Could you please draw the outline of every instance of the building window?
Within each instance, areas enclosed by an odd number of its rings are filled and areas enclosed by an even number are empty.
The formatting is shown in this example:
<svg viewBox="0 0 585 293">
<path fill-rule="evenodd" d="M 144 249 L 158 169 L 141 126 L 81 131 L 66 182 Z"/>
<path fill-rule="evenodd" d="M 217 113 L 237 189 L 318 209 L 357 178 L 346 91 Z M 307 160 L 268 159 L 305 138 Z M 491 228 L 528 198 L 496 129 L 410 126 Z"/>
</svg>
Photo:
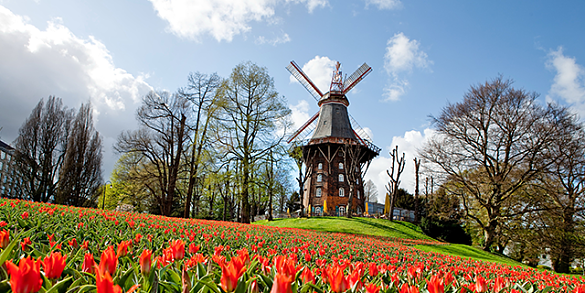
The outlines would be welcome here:
<svg viewBox="0 0 585 293">
<path fill-rule="evenodd" d="M 316 189 L 316 197 L 321 197 L 322 193 L 322 189 L 319 187 L 317 188 Z"/>
<path fill-rule="evenodd" d="M 340 206 L 339 209 L 339 216 L 344 216 L 345 214 L 345 208 L 344 206 Z"/>
<path fill-rule="evenodd" d="M 344 175 L 343 174 L 339 174 L 339 182 L 344 182 Z"/>
<path fill-rule="evenodd" d="M 315 214 L 318 216 L 322 216 L 322 212 L 321 207 L 317 206 L 316 208 L 315 206 Z"/>
<path fill-rule="evenodd" d="M 323 168 L 323 164 L 322 163 L 318 163 L 318 170 L 322 170 Z"/>
<path fill-rule="evenodd" d="M 344 192 L 344 188 L 342 187 L 343 188 L 339 188 L 339 195 L 340 197 L 344 197 L 345 196 Z"/>
<path fill-rule="evenodd" d="M 317 182 L 322 182 L 322 174 L 318 174 L 317 177 Z"/>
<path fill-rule="evenodd" d="M 344 168 L 343 163 L 340 162 L 339 165 L 339 169 L 343 169 Z"/>
</svg>

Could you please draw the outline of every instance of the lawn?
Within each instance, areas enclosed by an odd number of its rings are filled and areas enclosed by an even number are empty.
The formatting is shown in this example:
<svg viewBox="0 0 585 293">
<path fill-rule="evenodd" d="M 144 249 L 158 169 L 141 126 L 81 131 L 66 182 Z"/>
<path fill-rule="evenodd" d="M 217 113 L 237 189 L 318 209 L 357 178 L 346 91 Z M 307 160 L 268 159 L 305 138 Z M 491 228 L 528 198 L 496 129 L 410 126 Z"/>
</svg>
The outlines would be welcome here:
<svg viewBox="0 0 585 293">
<path fill-rule="evenodd" d="M 278 227 L 296 228 L 313 230 L 325 232 L 365 235 L 391 238 L 390 240 L 402 239 L 411 240 L 435 240 L 423 233 L 420 227 L 411 223 L 399 221 L 390 221 L 382 219 L 364 218 L 324 217 L 313 217 L 311 218 L 298 218 L 276 219 L 270 223 L 266 220 L 254 222 L 254 224 Z M 414 243 L 416 248 L 425 251 L 469 258 L 477 260 L 513 265 L 524 265 L 504 256 L 492 254 L 471 246 L 459 244 L 449 244 L 437 241 L 435 243 L 429 242 L 422 244 Z"/>
</svg>

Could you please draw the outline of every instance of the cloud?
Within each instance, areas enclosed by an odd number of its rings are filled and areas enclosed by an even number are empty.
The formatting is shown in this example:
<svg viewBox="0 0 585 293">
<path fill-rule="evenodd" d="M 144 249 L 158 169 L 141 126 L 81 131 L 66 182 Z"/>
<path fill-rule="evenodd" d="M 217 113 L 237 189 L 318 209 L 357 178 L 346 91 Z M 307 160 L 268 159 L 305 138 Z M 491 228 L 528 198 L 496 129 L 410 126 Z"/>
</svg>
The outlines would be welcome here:
<svg viewBox="0 0 585 293">
<path fill-rule="evenodd" d="M 302 69 L 305 73 L 313 82 L 323 93 L 328 92 L 330 87 L 332 75 L 336 65 L 336 61 L 332 60 L 325 56 L 324 57 L 316 56 L 315 57 L 303 65 Z M 298 82 L 294 76 L 290 75 L 290 82 Z"/>
<path fill-rule="evenodd" d="M 576 58 L 563 55 L 563 48 L 559 47 L 556 51 L 552 51 L 548 54 L 548 58 L 545 64 L 546 68 L 552 71 L 556 71 L 553 83 L 546 98 L 549 100 L 559 98 L 563 100 L 576 108 L 581 117 L 585 117 L 585 69 L 580 65 L 576 63 Z"/>
<path fill-rule="evenodd" d="M 325 7 L 329 5 L 329 1 L 327 0 L 286 0 L 287 3 L 291 2 L 296 3 L 304 3 L 307 7 L 309 11 L 309 13 L 312 13 L 316 7 Z"/>
<path fill-rule="evenodd" d="M 298 129 L 306 122 L 311 118 L 311 116 L 308 112 L 309 108 L 310 108 L 309 103 L 305 100 L 301 100 L 296 104 L 298 105 L 291 105 L 289 106 L 291 110 L 291 119 L 293 123 L 293 130 L 295 131 Z"/>
<path fill-rule="evenodd" d="M 408 80 L 402 76 L 412 73 L 414 68 L 418 68 L 422 69 L 427 68 L 434 62 L 429 60 L 427 54 L 419 49 L 419 42 L 416 40 L 411 40 L 402 33 L 398 33 L 388 40 L 384 60 L 384 68 L 390 79 L 388 84 L 385 89 L 386 100 L 397 101 L 405 92 L 409 85 Z"/>
<path fill-rule="evenodd" d="M 423 132 L 413 130 L 407 132 L 402 136 L 397 136 L 393 137 L 392 144 L 388 147 L 377 157 L 371 163 L 369 169 L 365 177 L 365 181 L 372 180 L 377 187 L 379 192 L 377 201 L 383 203 L 385 199 L 386 189 L 389 179 L 386 171 L 390 169 L 393 160 L 389 154 L 397 145 L 400 157 L 405 152 L 405 168 L 400 178 L 401 182 L 399 188 L 407 189 L 410 193 L 414 193 L 415 185 L 414 163 L 413 159 L 416 157 L 418 149 L 420 149 L 428 139 L 434 135 L 434 130 L 426 128 Z M 421 189 L 422 191 L 422 182 L 419 182 Z"/>
<path fill-rule="evenodd" d="M 281 34 L 283 35 L 270 39 L 265 38 L 267 37 L 261 36 L 257 37 L 255 42 L 257 45 L 268 44 L 269 44 L 273 46 L 290 42 L 291 40 L 288 34 L 286 33 Z"/>
<path fill-rule="evenodd" d="M 251 22 L 266 22 L 270 24 L 275 22 L 275 10 L 281 1 L 277 0 L 240 0 L 236 1 L 230 0 L 150 0 L 155 10 L 160 18 L 168 22 L 168 30 L 179 37 L 192 40 L 199 41 L 203 35 L 209 34 L 219 42 L 224 41 L 231 42 L 234 36 L 251 31 Z M 328 0 L 286 0 L 286 4 L 288 2 L 305 4 L 311 14 L 316 7 L 323 7 L 328 5 Z"/>
<path fill-rule="evenodd" d="M 377 6 L 379 10 L 390 10 L 399 8 L 403 5 L 402 4 L 400 0 L 366 0 L 366 8 L 368 8 L 370 4 L 371 5 Z"/>
<path fill-rule="evenodd" d="M 53 95 L 62 98 L 65 105 L 71 108 L 78 108 L 81 103 L 91 102 L 94 109 L 94 118 L 97 122 L 95 127 L 105 139 L 105 170 L 111 170 L 114 160 L 109 142 L 115 139 L 122 129 L 135 126 L 135 110 L 142 96 L 153 88 L 146 82 L 147 75 L 135 76 L 115 66 L 112 57 L 104 44 L 91 36 L 85 39 L 76 36 L 56 18 L 48 23 L 46 29 L 42 30 L 28 23 L 25 17 L 17 15 L 0 5 L 0 95 L 3 101 L 0 111 L 0 125 L 3 129 L 1 134 L 3 140 L 10 142 L 16 138 L 21 125 L 40 99 Z"/>
</svg>

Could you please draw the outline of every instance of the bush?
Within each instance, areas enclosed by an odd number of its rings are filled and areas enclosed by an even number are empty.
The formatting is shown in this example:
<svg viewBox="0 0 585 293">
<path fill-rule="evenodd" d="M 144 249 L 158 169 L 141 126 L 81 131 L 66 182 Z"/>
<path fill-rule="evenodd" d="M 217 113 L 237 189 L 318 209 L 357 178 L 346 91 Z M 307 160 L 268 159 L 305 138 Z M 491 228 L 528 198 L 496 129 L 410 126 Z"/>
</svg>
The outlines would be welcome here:
<svg viewBox="0 0 585 293">
<path fill-rule="evenodd" d="M 441 220 L 433 218 L 428 217 L 424 217 L 421 222 L 420 226 L 424 233 L 431 237 L 447 242 L 452 243 L 471 245 L 472 241 L 471 237 L 465 230 L 457 221 L 451 220 Z"/>
</svg>

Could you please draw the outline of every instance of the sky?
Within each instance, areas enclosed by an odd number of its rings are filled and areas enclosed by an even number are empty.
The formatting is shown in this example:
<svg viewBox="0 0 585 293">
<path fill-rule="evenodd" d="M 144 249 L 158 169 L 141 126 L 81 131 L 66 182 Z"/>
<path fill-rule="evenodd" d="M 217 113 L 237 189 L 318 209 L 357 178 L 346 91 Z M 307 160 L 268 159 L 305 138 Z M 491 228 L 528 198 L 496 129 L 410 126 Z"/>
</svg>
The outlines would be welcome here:
<svg viewBox="0 0 585 293">
<path fill-rule="evenodd" d="M 227 78 L 234 67 L 242 62 L 251 61 L 266 68 L 273 79 L 277 91 L 287 99 L 295 126 L 300 126 L 318 111 L 317 103 L 302 85 L 292 79 L 285 67 L 294 59 L 323 92 L 328 90 L 335 62 L 339 61 L 348 76 L 365 61 L 374 70 L 347 95 L 350 102 L 348 110 L 382 150 L 379 156 L 373 160 L 365 178 L 375 181 L 382 203 L 391 162 L 389 151 L 398 145 L 400 153 L 406 152 L 406 164 L 401 187 L 414 192 L 414 159 L 417 151 L 433 133 L 432 116 L 438 116 L 445 105 L 459 102 L 471 86 L 491 80 L 500 75 L 514 80 L 514 87 L 538 93 L 540 103 L 553 102 L 570 106 L 581 118 L 585 115 L 585 1 L 447 1 L 366 0 L 344 1 L 320 0 L 112 0 L 90 1 L 68 0 L 0 0 L 0 139 L 11 144 L 18 135 L 18 130 L 40 99 L 53 95 L 61 98 L 69 108 L 78 108 L 83 103 L 92 102 L 96 128 L 104 138 L 104 178 L 108 178 L 118 157 L 112 147 L 121 131 L 137 128 L 135 113 L 144 95 L 152 90 L 174 91 L 186 85 L 189 72 L 215 73 Z"/>
</svg>

